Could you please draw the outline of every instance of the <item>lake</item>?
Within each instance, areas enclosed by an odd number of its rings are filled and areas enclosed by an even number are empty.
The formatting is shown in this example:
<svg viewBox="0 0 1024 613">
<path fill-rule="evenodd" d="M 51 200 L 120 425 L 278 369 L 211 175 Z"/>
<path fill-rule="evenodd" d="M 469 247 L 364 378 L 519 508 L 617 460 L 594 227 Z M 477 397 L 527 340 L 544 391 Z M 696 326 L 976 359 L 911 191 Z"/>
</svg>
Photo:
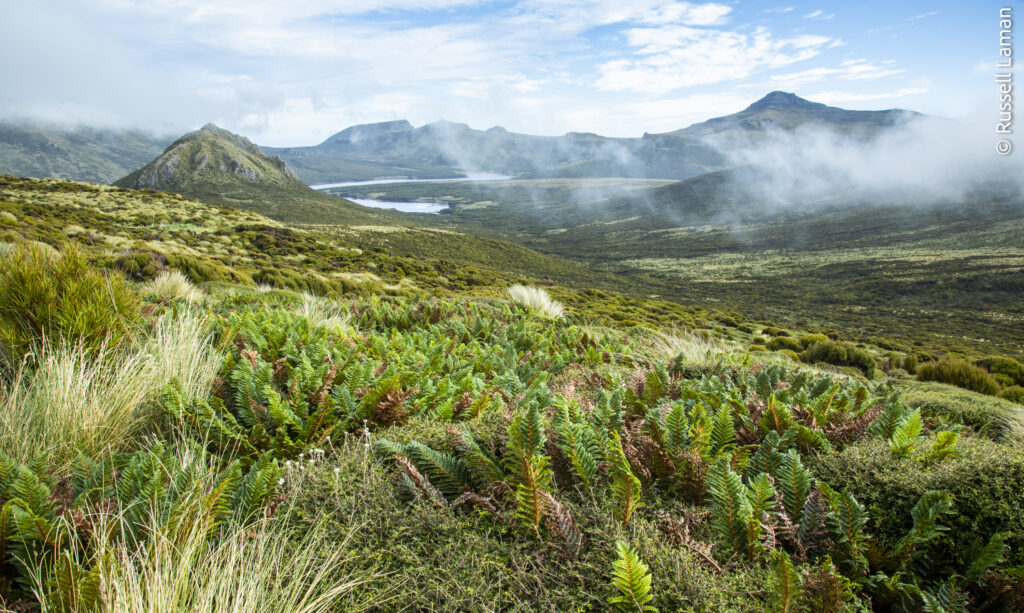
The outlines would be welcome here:
<svg viewBox="0 0 1024 613">
<path fill-rule="evenodd" d="M 375 185 L 398 183 L 431 182 L 486 181 L 500 181 L 512 179 L 511 175 L 507 175 L 485 172 L 465 172 L 466 177 L 435 179 L 384 179 L 365 181 L 342 182 L 314 185 L 310 185 L 312 189 L 322 190 L 341 187 Z M 411 213 L 437 213 L 448 208 L 448 204 L 437 202 L 403 202 L 387 201 L 359 198 L 347 198 L 361 205 L 374 208 L 391 209 Z"/>
</svg>

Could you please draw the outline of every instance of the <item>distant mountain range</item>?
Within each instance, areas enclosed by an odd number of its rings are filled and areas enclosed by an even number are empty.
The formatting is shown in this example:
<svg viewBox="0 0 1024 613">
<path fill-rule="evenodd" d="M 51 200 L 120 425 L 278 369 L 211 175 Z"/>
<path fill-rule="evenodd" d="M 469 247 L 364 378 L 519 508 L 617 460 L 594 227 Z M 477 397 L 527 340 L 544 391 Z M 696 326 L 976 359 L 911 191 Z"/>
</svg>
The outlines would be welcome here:
<svg viewBox="0 0 1024 613">
<path fill-rule="evenodd" d="M 281 148 L 262 147 L 264 154 L 279 157 L 306 184 L 385 178 L 447 178 L 460 176 L 463 170 L 491 171 L 530 178 L 637 177 L 681 180 L 730 167 L 725 155 L 710 140 L 744 142 L 763 138 L 770 129 L 790 130 L 806 124 L 821 124 L 837 131 L 869 137 L 916 114 L 903 110 L 851 111 L 811 102 L 789 93 L 772 92 L 743 111 L 663 134 L 646 134 L 637 138 L 612 138 L 589 133 L 570 133 L 555 137 L 518 134 L 497 126 L 481 132 L 464 124 L 441 121 L 416 128 L 406 120 L 352 126 L 313 146 Z M 142 166 L 160 154 L 169 141 L 137 132 L 120 132 L 91 129 L 65 130 L 10 123 L 0 125 L 0 173 L 109 182 Z M 239 170 L 251 169 L 264 175 L 268 171 L 246 163 Z"/>
<path fill-rule="evenodd" d="M 528 178 L 636 177 L 680 180 L 727 168 L 729 163 L 718 147 L 709 143 L 707 139 L 757 140 L 773 128 L 788 130 L 810 123 L 823 124 L 838 131 L 867 137 L 917 114 L 902 110 L 872 111 L 851 111 L 807 101 L 793 94 L 774 91 L 739 113 L 706 121 L 677 131 L 660 134 L 645 134 L 639 138 L 612 138 L 589 133 L 571 133 L 553 138 L 512 133 L 498 126 L 481 132 L 459 123 L 438 122 L 415 128 L 406 120 L 352 126 L 311 147 L 263 149 L 284 159 L 306 183 L 313 183 L 372 177 L 351 174 L 356 165 L 388 175 L 413 178 L 431 176 L 444 177 L 463 169 L 506 173 Z"/>
</svg>

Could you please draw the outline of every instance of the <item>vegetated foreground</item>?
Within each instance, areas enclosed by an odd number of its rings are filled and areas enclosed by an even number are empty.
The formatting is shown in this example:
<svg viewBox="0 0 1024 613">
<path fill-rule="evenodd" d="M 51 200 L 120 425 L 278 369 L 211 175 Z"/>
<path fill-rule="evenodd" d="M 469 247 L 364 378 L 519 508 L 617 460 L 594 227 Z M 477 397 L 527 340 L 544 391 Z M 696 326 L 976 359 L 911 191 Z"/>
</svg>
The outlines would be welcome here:
<svg viewBox="0 0 1024 613">
<path fill-rule="evenodd" d="M 165 194 L 6 178 L 0 205 L 0 341 L 4 350 L 0 421 L 0 601 L 11 610 L 518 611 L 856 611 L 1013 611 L 1024 606 L 1023 408 L 1007 399 L 1024 380 L 1021 363 L 998 355 L 959 360 L 881 349 L 656 301 L 537 284 L 530 277 L 408 259 Z"/>
</svg>

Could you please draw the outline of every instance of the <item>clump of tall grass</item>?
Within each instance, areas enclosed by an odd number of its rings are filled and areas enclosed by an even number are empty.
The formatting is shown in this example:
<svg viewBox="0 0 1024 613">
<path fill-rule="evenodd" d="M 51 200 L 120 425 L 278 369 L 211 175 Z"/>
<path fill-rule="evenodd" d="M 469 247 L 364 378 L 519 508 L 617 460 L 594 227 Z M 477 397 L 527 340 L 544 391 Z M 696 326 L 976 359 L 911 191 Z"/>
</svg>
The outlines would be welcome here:
<svg viewBox="0 0 1024 613">
<path fill-rule="evenodd" d="M 302 301 L 295 307 L 294 312 L 306 318 L 315 326 L 322 326 L 337 330 L 342 330 L 351 326 L 351 314 L 342 306 L 328 299 L 305 292 L 302 295 Z"/>
<path fill-rule="evenodd" d="M 44 341 L 36 350 L 34 364 L 23 360 L 0 397 L 0 449 L 17 461 L 25 463 L 43 457 L 54 468 L 67 468 L 80 452 L 94 456 L 102 456 L 131 440 L 152 416 L 151 409 L 146 402 L 153 393 L 153 369 L 150 355 L 140 351 L 123 354 L 106 345 L 91 351 L 83 344 L 54 344 Z"/>
<path fill-rule="evenodd" d="M 663 363 L 670 360 L 677 359 L 687 363 L 702 364 L 709 364 L 717 362 L 731 354 L 731 348 L 724 341 L 703 335 L 684 333 L 656 333 L 650 340 L 646 354 L 657 363 Z"/>
<path fill-rule="evenodd" d="M 209 395 L 213 381 L 221 365 L 223 357 L 214 347 L 208 317 L 189 310 L 183 310 L 175 316 L 168 314 L 157 320 L 145 349 L 152 359 L 154 393 L 158 392 L 169 382 L 176 380 L 185 400 L 189 402 Z"/>
<path fill-rule="evenodd" d="M 161 414 L 157 401 L 166 384 L 173 379 L 178 381 L 186 397 L 191 400 L 208 394 L 222 358 L 212 346 L 206 319 L 184 311 L 176 317 L 166 315 L 157 322 L 151 337 L 129 350 L 117 350 L 105 345 L 94 351 L 87 350 L 84 344 L 55 344 L 44 341 L 35 349 L 35 360 L 23 360 L 0 394 L 0 450 L 22 463 L 41 456 L 53 468 L 68 467 L 80 452 L 93 457 L 101 457 L 131 446 L 143 431 L 155 427 Z"/>
<path fill-rule="evenodd" d="M 203 298 L 203 292 L 195 287 L 185 275 L 178 270 L 164 272 L 142 287 L 143 294 L 152 294 L 163 300 L 172 300 L 176 299 L 194 302 Z"/>
<path fill-rule="evenodd" d="M 564 307 L 559 303 L 551 298 L 544 289 L 519 285 L 514 285 L 507 290 L 513 301 L 546 319 L 558 319 L 564 316 Z"/>
<path fill-rule="evenodd" d="M 56 345 L 65 343 L 92 355 L 120 346 L 131 339 L 139 327 L 140 315 L 140 301 L 121 274 L 105 274 L 95 269 L 73 244 L 66 244 L 62 253 L 56 255 L 44 249 L 21 244 L 0 261 L 0 342 L 6 354 L 8 364 L 14 364 L 45 338 Z"/>
<path fill-rule="evenodd" d="M 63 544 L 54 540 L 56 551 L 28 563 L 29 592 L 45 610 L 82 610 L 124 613 L 188 611 L 223 612 L 316 612 L 336 610 L 336 601 L 373 577 L 372 571 L 349 572 L 346 543 L 356 527 L 340 534 L 332 523 L 329 543 L 340 547 L 327 547 L 328 521 L 325 517 L 304 522 L 300 530 L 286 520 L 288 508 L 278 509 L 280 516 L 268 516 L 264 507 L 254 515 L 240 515 L 235 507 L 244 504 L 246 480 L 222 465 L 199 446 L 183 444 L 168 452 L 159 443 L 157 448 L 139 452 L 138 470 L 145 470 L 144 455 L 152 452 L 171 487 L 159 487 L 150 493 L 120 497 L 122 490 L 132 490 L 146 481 L 132 482 L 127 470 L 121 477 L 129 483 L 118 482 L 114 501 L 77 508 L 75 514 L 60 517 L 54 531 L 64 536 Z M 68 541 L 81 543 L 81 547 L 67 547 Z"/>
<path fill-rule="evenodd" d="M 234 529 L 216 543 L 209 544 L 199 529 L 157 534 L 147 549 L 133 551 L 123 547 L 113 549 L 108 571 L 103 575 L 101 584 L 107 596 L 98 610 L 122 613 L 147 613 L 159 611 L 202 611 L 212 613 L 232 613 L 240 611 L 295 613 L 313 613 L 333 611 L 337 600 L 368 580 L 343 571 L 343 549 L 327 549 L 323 535 L 311 532 L 297 542 L 277 520 L 266 520 L 255 527 Z"/>
</svg>

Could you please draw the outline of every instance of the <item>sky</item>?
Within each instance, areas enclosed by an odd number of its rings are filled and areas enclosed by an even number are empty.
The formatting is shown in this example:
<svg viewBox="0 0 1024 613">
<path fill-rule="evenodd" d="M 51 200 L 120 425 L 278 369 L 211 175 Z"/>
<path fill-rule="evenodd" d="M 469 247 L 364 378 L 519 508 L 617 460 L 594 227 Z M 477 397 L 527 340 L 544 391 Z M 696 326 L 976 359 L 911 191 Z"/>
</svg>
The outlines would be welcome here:
<svg viewBox="0 0 1024 613">
<path fill-rule="evenodd" d="M 811 100 L 852 109 L 905 108 L 956 119 L 992 110 L 998 100 L 993 78 L 999 43 L 999 4 L 988 0 L 761 2 L 757 1 L 683 2 L 668 0 L 528 0 L 493 2 L 466 0 L 6 0 L 0 27 L 0 118 L 145 129 L 173 136 L 212 122 L 267 146 L 312 145 L 353 124 L 406 118 L 416 126 L 443 119 L 484 129 L 498 124 L 516 132 L 551 135 L 574 131 L 626 137 L 668 131 L 741 110 L 773 89 L 792 92 Z"/>
</svg>

